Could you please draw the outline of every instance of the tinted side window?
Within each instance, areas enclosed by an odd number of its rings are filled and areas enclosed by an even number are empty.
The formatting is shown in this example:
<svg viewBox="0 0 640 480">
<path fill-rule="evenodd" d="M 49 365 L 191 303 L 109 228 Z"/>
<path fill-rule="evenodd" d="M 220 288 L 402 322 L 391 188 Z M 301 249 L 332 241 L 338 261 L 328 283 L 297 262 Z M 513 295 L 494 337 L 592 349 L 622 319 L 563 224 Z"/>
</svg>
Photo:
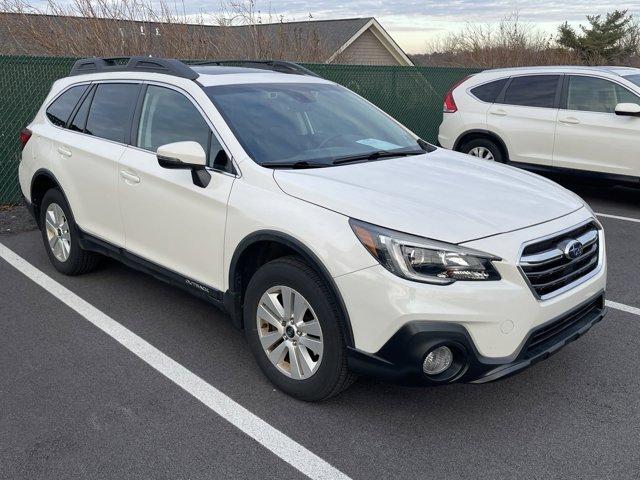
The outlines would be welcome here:
<svg viewBox="0 0 640 480">
<path fill-rule="evenodd" d="M 505 93 L 504 103 L 512 105 L 553 108 L 554 106 L 557 88 L 561 76 L 553 75 L 536 75 L 532 76 L 513 77 L 511 82 Z"/>
<path fill-rule="evenodd" d="M 96 89 L 89 112 L 85 129 L 86 133 L 110 140 L 123 143 L 127 141 L 127 135 L 129 131 L 130 119 L 136 104 L 139 88 L 138 84 L 99 84 Z"/>
<path fill-rule="evenodd" d="M 66 124 L 75 106 L 88 86 L 89 85 L 81 85 L 79 86 L 71 87 L 56 99 L 47 109 L 46 114 L 50 121 L 57 126 L 64 127 Z"/>
<path fill-rule="evenodd" d="M 614 113 L 617 103 L 640 103 L 640 99 L 633 93 L 621 86 L 608 80 L 594 77 L 580 76 L 571 76 L 569 79 L 569 84 L 567 92 L 567 109 L 571 110 L 586 111 L 604 113 Z"/>
<path fill-rule="evenodd" d="M 85 98 L 70 123 L 68 128 L 73 131 L 84 132 L 86 124 L 88 113 L 91 105 L 92 95 L 91 91 Z"/>
<path fill-rule="evenodd" d="M 616 91 L 617 103 L 633 103 L 640 104 L 640 97 L 630 91 L 624 87 L 617 84 L 615 85 Z"/>
<path fill-rule="evenodd" d="M 472 89 L 471 92 L 474 96 L 483 101 L 491 103 L 495 102 L 498 96 L 506 84 L 509 79 L 503 79 L 491 82 L 479 86 Z"/>
<path fill-rule="evenodd" d="M 190 100 L 180 93 L 172 89 L 150 85 L 147 90 L 143 105 L 138 129 L 137 142 L 138 147 L 155 152 L 159 146 L 170 143 L 182 141 L 194 141 L 200 143 L 206 152 L 209 148 L 209 139 L 210 129 L 199 111 Z M 212 152 L 215 158 L 217 151 L 213 152 L 214 148 L 212 143 Z"/>
</svg>

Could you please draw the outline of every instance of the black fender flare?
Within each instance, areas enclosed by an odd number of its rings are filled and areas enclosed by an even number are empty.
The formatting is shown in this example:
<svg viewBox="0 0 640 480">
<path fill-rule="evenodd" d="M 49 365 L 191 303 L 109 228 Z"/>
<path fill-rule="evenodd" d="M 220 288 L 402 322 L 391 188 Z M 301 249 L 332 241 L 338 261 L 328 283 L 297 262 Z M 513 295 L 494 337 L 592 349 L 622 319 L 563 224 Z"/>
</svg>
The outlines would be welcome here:
<svg viewBox="0 0 640 480">
<path fill-rule="evenodd" d="M 483 129 L 472 129 L 464 132 L 458 136 L 454 143 L 453 148 L 454 151 L 458 151 L 461 146 L 463 138 L 471 134 L 476 134 L 485 136 L 496 141 L 503 150 L 505 154 L 505 161 L 509 162 L 509 151 L 503 139 L 497 134 L 489 130 Z"/>
<path fill-rule="evenodd" d="M 31 203 L 31 207 L 34 213 L 35 220 L 40 228 L 40 215 L 39 213 L 40 205 L 35 205 L 33 196 L 34 190 L 34 186 L 37 179 L 43 176 L 48 177 L 56 186 L 59 189 L 71 211 L 73 217 L 73 211 L 70 203 L 67 197 L 65 192 L 57 178 L 51 171 L 45 168 L 39 168 L 33 175 L 30 184 L 29 197 L 28 201 Z"/>
<path fill-rule="evenodd" d="M 244 252 L 252 245 L 259 242 L 268 241 L 280 243 L 299 254 L 321 277 L 326 283 L 334 296 L 343 321 L 343 330 L 347 347 L 354 347 L 353 331 L 347 309 L 341 294 L 332 276 L 320 260 L 304 243 L 292 236 L 284 233 L 272 230 L 261 230 L 248 235 L 237 245 L 231 260 L 229 270 L 229 289 L 225 294 L 225 306 L 234 319 L 236 323 L 241 322 L 238 302 L 240 292 L 234 292 L 233 288 L 237 285 L 237 270 L 238 262 Z"/>
</svg>

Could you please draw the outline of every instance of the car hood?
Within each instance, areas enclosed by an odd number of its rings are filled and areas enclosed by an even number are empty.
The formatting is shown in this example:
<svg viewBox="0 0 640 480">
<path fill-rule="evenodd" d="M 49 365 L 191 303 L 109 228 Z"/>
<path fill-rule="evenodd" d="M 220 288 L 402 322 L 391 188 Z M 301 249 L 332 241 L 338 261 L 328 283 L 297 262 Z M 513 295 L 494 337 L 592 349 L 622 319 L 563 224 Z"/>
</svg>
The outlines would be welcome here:
<svg viewBox="0 0 640 480">
<path fill-rule="evenodd" d="M 519 229 L 551 220 L 566 215 L 583 207 L 583 202 L 574 194 L 545 178 L 514 168 L 441 149 L 425 154 L 324 168 L 274 171 L 275 180 L 282 190 L 289 195 L 357 219 L 395 230 L 452 243 L 459 243 Z"/>
</svg>

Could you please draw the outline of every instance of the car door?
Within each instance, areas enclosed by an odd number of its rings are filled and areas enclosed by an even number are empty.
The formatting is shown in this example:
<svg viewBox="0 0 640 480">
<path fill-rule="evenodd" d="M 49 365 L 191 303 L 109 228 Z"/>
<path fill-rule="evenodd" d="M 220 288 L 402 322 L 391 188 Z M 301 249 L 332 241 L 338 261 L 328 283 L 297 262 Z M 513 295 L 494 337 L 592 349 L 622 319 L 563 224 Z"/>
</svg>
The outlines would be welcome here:
<svg viewBox="0 0 640 480">
<path fill-rule="evenodd" d="M 619 116 L 615 114 L 615 108 L 618 103 L 631 103 L 640 104 L 640 98 L 625 87 L 608 79 L 593 76 L 579 75 L 571 75 L 566 78 L 562 103 L 558 118 L 554 152 L 554 165 L 558 167 L 634 176 L 640 175 L 640 157 L 638 153 L 637 140 L 640 133 L 640 118 L 632 116 Z"/>
<path fill-rule="evenodd" d="M 119 196 L 126 237 L 126 249 L 133 254 L 180 275 L 219 290 L 223 289 L 223 249 L 227 203 L 235 176 L 229 163 L 216 164 L 216 159 L 230 158 L 197 104 L 186 92 L 167 86 L 148 84 L 144 89 L 138 107 L 132 135 L 132 143 L 120 160 Z M 158 146 L 179 141 L 197 141 L 207 151 L 212 179 L 205 188 L 195 185 L 190 171 L 162 168 L 158 162 L 156 154 Z"/>
<path fill-rule="evenodd" d="M 487 112 L 487 128 L 501 137 L 507 146 L 510 161 L 540 165 L 552 165 L 553 151 L 553 146 L 561 87 L 561 75 L 527 75 L 511 77 L 504 90 Z"/>
<path fill-rule="evenodd" d="M 119 210 L 117 193 L 118 181 L 118 162 L 126 147 L 129 137 L 131 121 L 141 84 L 124 82 L 122 83 L 100 83 L 91 85 L 75 109 L 66 127 L 57 133 L 54 148 L 56 159 L 56 173 L 59 177 L 77 223 L 83 231 L 119 246 L 124 246 L 124 231 Z"/>
</svg>

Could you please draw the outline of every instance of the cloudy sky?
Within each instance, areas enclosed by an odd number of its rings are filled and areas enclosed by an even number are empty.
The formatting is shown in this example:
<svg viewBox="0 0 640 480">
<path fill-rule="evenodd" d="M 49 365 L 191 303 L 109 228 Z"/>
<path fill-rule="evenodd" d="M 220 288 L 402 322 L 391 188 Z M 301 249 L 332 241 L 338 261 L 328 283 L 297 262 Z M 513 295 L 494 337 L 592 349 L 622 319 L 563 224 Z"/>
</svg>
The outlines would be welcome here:
<svg viewBox="0 0 640 480">
<path fill-rule="evenodd" d="M 442 1 L 420 0 L 314 0 L 256 0 L 257 8 L 263 12 L 284 15 L 287 20 L 306 20 L 310 14 L 317 19 L 375 16 L 408 53 L 419 53 L 425 51 L 430 40 L 462 28 L 466 22 L 494 23 L 517 11 L 520 19 L 545 32 L 554 33 L 559 24 L 566 21 L 576 25 L 584 21 L 586 15 L 604 13 L 613 9 L 626 9 L 640 17 L 640 0 L 608 2 L 599 0 L 458 0 Z M 165 0 L 170 4 L 177 2 L 185 5 L 188 15 L 200 12 L 213 13 L 220 9 L 220 0 Z M 30 3 L 46 9 L 46 1 L 39 0 Z M 65 3 L 73 0 L 57 0 L 57 3 Z"/>
</svg>

